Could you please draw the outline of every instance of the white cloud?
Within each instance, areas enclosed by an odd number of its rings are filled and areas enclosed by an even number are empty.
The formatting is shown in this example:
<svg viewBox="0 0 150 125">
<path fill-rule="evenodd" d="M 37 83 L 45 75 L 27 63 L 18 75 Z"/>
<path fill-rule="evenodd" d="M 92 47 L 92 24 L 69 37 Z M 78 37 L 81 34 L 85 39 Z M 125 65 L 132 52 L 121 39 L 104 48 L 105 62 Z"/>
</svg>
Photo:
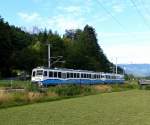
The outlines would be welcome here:
<svg viewBox="0 0 150 125">
<path fill-rule="evenodd" d="M 121 46 L 114 46 L 106 48 L 105 49 L 106 53 L 110 53 L 108 54 L 107 54 L 109 59 L 116 57 L 118 58 L 118 63 L 132 63 L 130 62 L 135 63 L 149 63 L 150 61 L 150 57 L 149 52 L 150 48 L 149 44 L 147 47 L 147 45 L 139 46 L 135 45 L 137 46 L 130 45 L 130 46 L 123 45 Z M 115 60 L 112 61 L 115 63 Z"/>
<path fill-rule="evenodd" d="M 83 18 L 79 18 L 77 21 L 75 18 L 66 17 L 61 15 L 60 15 L 47 19 L 45 25 L 46 23 L 47 27 L 52 27 L 57 30 L 61 33 L 64 33 L 65 29 L 74 29 L 81 28 L 84 24 L 84 19 Z"/>
<path fill-rule="evenodd" d="M 74 17 L 67 16 L 61 15 L 59 15 L 51 17 L 48 18 L 40 15 L 41 14 L 35 13 L 25 13 L 22 12 L 18 13 L 19 17 L 25 22 L 29 25 L 33 27 L 34 26 L 38 26 L 40 28 L 45 28 L 49 29 L 53 28 L 53 30 L 59 31 L 59 33 L 63 34 L 66 28 L 67 29 L 73 29 L 82 28 L 84 26 L 84 22 L 85 22 L 84 18 L 78 18 L 78 20 Z"/>
<path fill-rule="evenodd" d="M 39 20 L 40 18 L 39 14 L 35 12 L 33 13 L 28 14 L 28 13 L 23 12 L 19 12 L 18 14 L 20 18 L 27 22 L 33 22 Z"/>
<path fill-rule="evenodd" d="M 110 61 L 113 61 L 114 64 L 115 62 L 115 57 L 119 58 L 118 59 L 118 63 L 149 63 L 150 61 L 150 53 L 149 55 L 150 49 L 150 42 L 149 44 L 150 38 L 150 32 L 132 32 L 128 33 L 112 32 L 103 32 L 102 34 L 101 32 L 99 38 L 104 42 L 100 42 L 100 44 L 102 47 L 104 51 L 104 52 Z M 113 60 L 112 59 L 113 57 Z"/>
</svg>

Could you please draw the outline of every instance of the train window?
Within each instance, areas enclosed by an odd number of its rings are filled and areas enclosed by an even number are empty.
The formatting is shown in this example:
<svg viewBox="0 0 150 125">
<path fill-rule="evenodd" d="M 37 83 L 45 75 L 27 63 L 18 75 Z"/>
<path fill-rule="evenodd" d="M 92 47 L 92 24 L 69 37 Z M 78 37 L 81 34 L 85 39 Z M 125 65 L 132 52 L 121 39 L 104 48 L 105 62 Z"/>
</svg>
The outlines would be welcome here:
<svg viewBox="0 0 150 125">
<path fill-rule="evenodd" d="M 34 70 L 32 76 L 34 77 L 35 76 L 35 72 Z"/>
<path fill-rule="evenodd" d="M 54 77 L 57 77 L 57 72 L 54 72 Z"/>
<path fill-rule="evenodd" d="M 94 79 L 96 79 L 96 74 L 94 74 Z"/>
<path fill-rule="evenodd" d="M 44 76 L 47 76 L 47 71 L 44 71 Z"/>
<path fill-rule="evenodd" d="M 58 72 L 58 78 L 61 78 L 61 72 Z"/>
<path fill-rule="evenodd" d="M 49 73 L 49 77 L 53 77 L 53 72 L 51 70 Z"/>
<path fill-rule="evenodd" d="M 66 76 L 66 73 L 62 72 L 61 77 L 62 78 L 64 78 L 65 80 Z"/>
<path fill-rule="evenodd" d="M 72 79 L 73 77 L 73 73 L 70 73 L 71 77 Z"/>
<path fill-rule="evenodd" d="M 44 71 L 44 76 L 47 76 L 47 71 Z"/>
<path fill-rule="evenodd" d="M 80 77 L 78 72 L 77 74 L 77 78 L 79 78 Z"/>
<path fill-rule="evenodd" d="M 88 78 L 88 74 L 86 74 L 86 78 Z"/>
<path fill-rule="evenodd" d="M 81 74 L 81 78 L 84 78 L 84 74 Z"/>
<path fill-rule="evenodd" d="M 86 74 L 86 78 L 88 78 L 88 74 Z"/>
<path fill-rule="evenodd" d="M 87 74 L 87 78 L 91 78 L 91 74 Z"/>
<path fill-rule="evenodd" d="M 96 75 L 96 79 L 98 79 L 98 75 Z"/>
<path fill-rule="evenodd" d="M 84 74 L 84 78 L 86 78 L 86 74 Z"/>
<path fill-rule="evenodd" d="M 96 79 L 98 79 L 98 75 L 96 75 Z"/>
<path fill-rule="evenodd" d="M 89 78 L 89 74 L 87 74 L 87 78 Z"/>
<path fill-rule="evenodd" d="M 37 75 L 38 76 L 43 75 L 43 70 L 37 70 L 36 76 Z"/>
<path fill-rule="evenodd" d="M 75 72 L 74 74 L 74 78 L 77 78 L 77 74 Z"/>
<path fill-rule="evenodd" d="M 69 78 L 69 73 L 67 73 L 67 78 Z"/>
</svg>

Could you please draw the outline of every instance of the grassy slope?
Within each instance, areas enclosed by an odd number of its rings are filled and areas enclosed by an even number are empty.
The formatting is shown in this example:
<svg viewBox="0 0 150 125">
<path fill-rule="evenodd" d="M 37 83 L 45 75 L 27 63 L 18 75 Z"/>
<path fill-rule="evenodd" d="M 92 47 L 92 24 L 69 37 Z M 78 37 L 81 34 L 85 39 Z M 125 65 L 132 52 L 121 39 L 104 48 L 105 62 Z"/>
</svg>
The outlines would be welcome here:
<svg viewBox="0 0 150 125">
<path fill-rule="evenodd" d="M 41 103 L 23 106 L 10 108 L 6 109 L 1 109 L 0 112 L 0 125 L 55 125 L 98 125 L 96 124 L 105 125 L 149 125 L 150 121 L 150 91 L 140 90 L 130 90 L 132 91 L 117 92 L 111 93 L 107 93 L 96 95 L 89 96 L 58 101 L 52 102 Z"/>
</svg>

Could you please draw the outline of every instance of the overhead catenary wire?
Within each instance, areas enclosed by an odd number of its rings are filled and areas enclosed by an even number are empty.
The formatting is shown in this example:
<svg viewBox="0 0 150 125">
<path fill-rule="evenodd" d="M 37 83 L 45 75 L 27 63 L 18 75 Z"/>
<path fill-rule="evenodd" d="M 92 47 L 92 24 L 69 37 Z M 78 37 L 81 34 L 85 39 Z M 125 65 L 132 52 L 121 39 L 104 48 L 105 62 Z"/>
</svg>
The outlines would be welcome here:
<svg viewBox="0 0 150 125">
<path fill-rule="evenodd" d="M 122 26 L 122 22 L 121 24 L 120 21 L 113 15 L 111 13 L 101 2 L 102 1 L 98 0 L 97 1 L 103 10 L 110 16 L 111 16 L 111 17 L 122 29 L 123 30 L 126 32 L 125 28 L 126 29 L 123 24 Z"/>
<path fill-rule="evenodd" d="M 146 27 L 148 27 L 150 31 L 150 26 L 147 22 L 147 21 L 143 15 L 141 11 L 137 6 L 135 1 L 134 0 L 130 0 L 133 5 L 135 8 L 139 16 L 140 16 L 144 23 Z"/>
<path fill-rule="evenodd" d="M 129 35 L 130 36 L 134 36 L 131 38 L 137 39 L 137 37 L 132 33 L 127 31 L 127 28 L 114 16 L 111 11 L 110 11 L 104 6 L 100 0 L 97 0 L 97 1 L 101 7 L 113 20 L 121 27 L 124 32 L 127 32 L 125 33 Z"/>
<path fill-rule="evenodd" d="M 143 0 L 140 0 L 140 2 L 144 9 L 147 14 L 150 14 L 150 10 L 146 8 L 148 7 L 145 7 L 145 4 Z"/>
</svg>

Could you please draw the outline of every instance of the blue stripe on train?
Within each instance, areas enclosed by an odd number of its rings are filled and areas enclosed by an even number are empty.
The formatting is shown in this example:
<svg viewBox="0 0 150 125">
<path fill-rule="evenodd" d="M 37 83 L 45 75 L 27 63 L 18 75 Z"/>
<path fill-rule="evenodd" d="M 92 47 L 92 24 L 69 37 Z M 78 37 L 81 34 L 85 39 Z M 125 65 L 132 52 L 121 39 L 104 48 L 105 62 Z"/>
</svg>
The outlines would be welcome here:
<svg viewBox="0 0 150 125">
<path fill-rule="evenodd" d="M 124 80 L 105 80 L 104 83 L 124 83 Z"/>
<path fill-rule="evenodd" d="M 69 79 L 65 80 L 61 79 L 49 79 L 41 81 L 43 85 L 52 85 L 67 84 L 95 84 L 110 83 L 122 83 L 125 81 L 123 80 L 98 80 L 84 79 Z"/>
</svg>

